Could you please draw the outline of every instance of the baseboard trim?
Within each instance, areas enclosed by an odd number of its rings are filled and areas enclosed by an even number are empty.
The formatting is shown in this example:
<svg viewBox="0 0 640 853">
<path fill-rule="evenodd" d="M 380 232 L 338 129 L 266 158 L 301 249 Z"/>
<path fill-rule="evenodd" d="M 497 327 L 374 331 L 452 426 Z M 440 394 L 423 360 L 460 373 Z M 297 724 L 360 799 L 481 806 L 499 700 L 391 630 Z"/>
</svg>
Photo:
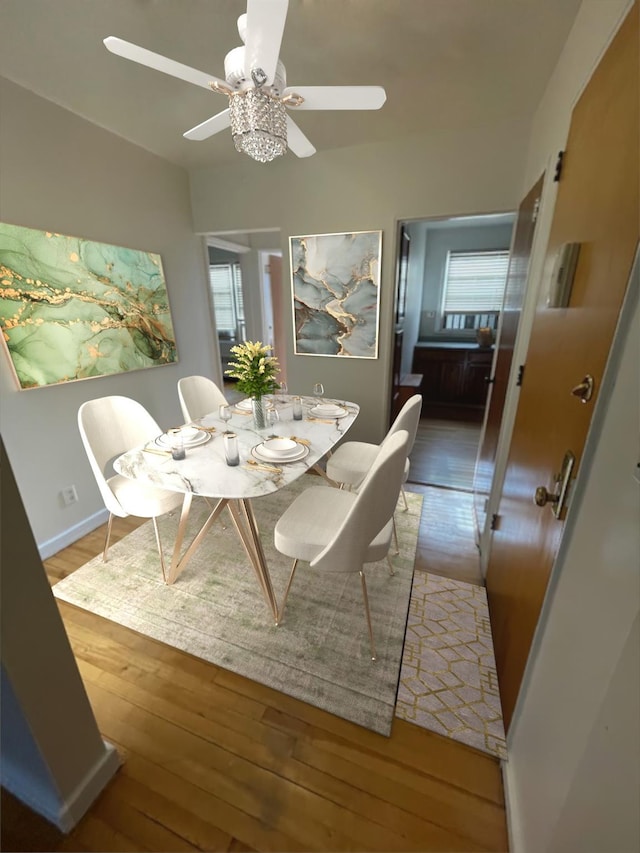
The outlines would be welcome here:
<svg viewBox="0 0 640 853">
<path fill-rule="evenodd" d="M 105 749 L 100 758 L 90 770 L 82 781 L 65 801 L 59 802 L 53 788 L 36 790 L 32 781 L 22 777 L 21 773 L 9 772 L 11 768 L 3 767 L 2 783 L 10 793 L 36 813 L 40 815 L 63 832 L 68 833 L 74 828 L 121 766 L 122 760 L 114 746 L 103 740 Z"/>
<path fill-rule="evenodd" d="M 102 758 L 92 769 L 71 795 L 62 805 L 56 824 L 66 834 L 74 828 L 121 766 L 122 761 L 115 747 L 107 741 L 103 741 L 105 748 Z"/>
<path fill-rule="evenodd" d="M 48 559 L 62 549 L 70 545 L 108 521 L 108 511 L 104 508 L 52 538 L 42 543 L 38 544 L 39 555 L 42 560 Z"/>
<path fill-rule="evenodd" d="M 509 846 L 510 853 L 521 853 L 525 850 L 517 805 L 515 792 L 510 783 L 509 772 L 509 761 L 501 760 L 501 767 L 503 783 L 503 787 Z"/>
</svg>

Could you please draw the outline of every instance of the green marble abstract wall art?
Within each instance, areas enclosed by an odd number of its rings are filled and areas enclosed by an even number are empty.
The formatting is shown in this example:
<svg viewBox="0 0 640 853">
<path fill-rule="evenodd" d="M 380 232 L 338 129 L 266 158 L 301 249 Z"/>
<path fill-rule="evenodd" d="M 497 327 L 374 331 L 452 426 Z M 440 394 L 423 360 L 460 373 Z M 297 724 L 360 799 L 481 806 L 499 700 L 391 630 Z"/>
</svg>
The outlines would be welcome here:
<svg viewBox="0 0 640 853">
<path fill-rule="evenodd" d="M 21 389 L 30 388 L 114 374 L 177 362 L 177 352 L 165 280 L 160 255 L 0 222 L 0 329 Z"/>
<path fill-rule="evenodd" d="M 290 253 L 294 315 L 294 344 L 296 354 L 366 358 L 378 358 L 379 294 L 382 231 L 377 231 L 357 232 L 290 237 Z"/>
</svg>

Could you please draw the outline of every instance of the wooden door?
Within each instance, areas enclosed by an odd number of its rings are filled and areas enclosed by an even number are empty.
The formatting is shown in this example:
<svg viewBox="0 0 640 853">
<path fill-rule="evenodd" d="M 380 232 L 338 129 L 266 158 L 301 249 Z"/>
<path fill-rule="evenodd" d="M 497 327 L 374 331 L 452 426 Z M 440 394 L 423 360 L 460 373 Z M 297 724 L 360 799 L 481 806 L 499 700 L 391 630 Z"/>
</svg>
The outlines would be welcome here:
<svg viewBox="0 0 640 853">
<path fill-rule="evenodd" d="M 603 57 L 573 111 L 548 248 L 547 267 L 564 242 L 580 242 L 581 249 L 568 308 L 547 308 L 544 285 L 536 311 L 499 510 L 498 526 L 493 536 L 488 568 L 487 589 L 504 721 L 509 726 L 552 568 L 564 528 L 564 521 L 556 519 L 549 506 L 539 507 L 532 501 L 536 487 L 544 486 L 551 491 L 566 450 L 575 453 L 577 472 L 639 237 L 639 157 L 638 8 L 635 4 Z M 595 378 L 595 395 L 586 405 L 570 392 L 589 373 Z"/>
<path fill-rule="evenodd" d="M 485 505 L 489 496 L 495 469 L 495 457 L 512 363 L 514 350 L 526 289 L 531 252 L 537 216 L 544 180 L 544 173 L 521 202 L 517 213 L 513 243 L 509 262 L 502 313 L 501 326 L 494 363 L 491 389 L 485 417 L 484 428 L 479 446 L 474 475 L 474 501 L 477 541 L 479 541 L 485 522 Z"/>
<path fill-rule="evenodd" d="M 273 321 L 273 338 L 274 354 L 278 359 L 280 367 L 280 380 L 286 380 L 286 354 L 285 325 L 285 314 L 283 292 L 282 265 L 282 257 L 270 255 L 268 263 Z"/>
</svg>

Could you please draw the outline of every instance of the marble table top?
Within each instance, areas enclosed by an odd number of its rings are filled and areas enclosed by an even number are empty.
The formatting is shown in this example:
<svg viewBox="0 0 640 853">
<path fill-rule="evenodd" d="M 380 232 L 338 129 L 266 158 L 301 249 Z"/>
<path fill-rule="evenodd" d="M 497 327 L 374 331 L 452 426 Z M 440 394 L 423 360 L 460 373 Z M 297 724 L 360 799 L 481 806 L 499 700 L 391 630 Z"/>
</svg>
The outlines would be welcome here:
<svg viewBox="0 0 640 853">
<path fill-rule="evenodd" d="M 256 429 L 252 415 L 232 407 L 232 417 L 228 424 L 219 419 L 217 411 L 200 419 L 192 425 L 216 428 L 208 442 L 194 447 L 186 446 L 186 458 L 177 462 L 168 455 L 146 452 L 142 446 L 128 451 L 115 460 L 114 467 L 117 472 L 129 478 L 174 491 L 215 498 L 239 499 L 263 496 L 279 490 L 309 470 L 343 437 L 359 413 L 359 407 L 356 403 L 324 398 L 323 402 L 335 403 L 344 406 L 348 411 L 346 416 L 335 420 L 315 419 L 308 413 L 319 401 L 313 397 L 302 397 L 303 419 L 298 421 L 293 420 L 291 396 L 275 395 L 273 398 L 280 420 L 264 429 Z M 280 469 L 274 471 L 248 464 L 248 460 L 254 459 L 250 450 L 270 436 L 294 437 L 309 442 L 309 454 L 299 461 L 287 462 L 260 463 Z M 226 431 L 237 433 L 240 464 L 234 467 L 226 465 L 222 435 Z M 159 449 L 152 441 L 143 447 Z"/>
</svg>

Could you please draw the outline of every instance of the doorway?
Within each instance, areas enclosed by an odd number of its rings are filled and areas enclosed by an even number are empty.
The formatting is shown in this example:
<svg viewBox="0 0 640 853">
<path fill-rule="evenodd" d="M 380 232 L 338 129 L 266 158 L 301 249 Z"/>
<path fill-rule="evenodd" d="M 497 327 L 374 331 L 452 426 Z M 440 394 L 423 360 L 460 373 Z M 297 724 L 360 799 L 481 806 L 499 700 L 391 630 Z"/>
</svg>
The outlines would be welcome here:
<svg viewBox="0 0 640 853">
<path fill-rule="evenodd" d="M 419 484 L 471 492 L 484 412 L 491 375 L 495 340 L 505 286 L 515 213 L 504 213 L 431 220 L 412 220 L 399 223 L 399 237 L 392 420 L 407 398 L 418 391 L 423 397 L 422 417 L 411 458 L 411 481 Z"/>
<path fill-rule="evenodd" d="M 206 235 L 209 268 L 211 313 L 215 323 L 220 359 L 222 378 L 231 358 L 231 347 L 246 340 L 259 340 L 273 347 L 282 367 L 287 370 L 283 360 L 286 351 L 282 341 L 282 282 L 280 236 L 279 229 L 253 232 L 240 232 Z"/>
</svg>

